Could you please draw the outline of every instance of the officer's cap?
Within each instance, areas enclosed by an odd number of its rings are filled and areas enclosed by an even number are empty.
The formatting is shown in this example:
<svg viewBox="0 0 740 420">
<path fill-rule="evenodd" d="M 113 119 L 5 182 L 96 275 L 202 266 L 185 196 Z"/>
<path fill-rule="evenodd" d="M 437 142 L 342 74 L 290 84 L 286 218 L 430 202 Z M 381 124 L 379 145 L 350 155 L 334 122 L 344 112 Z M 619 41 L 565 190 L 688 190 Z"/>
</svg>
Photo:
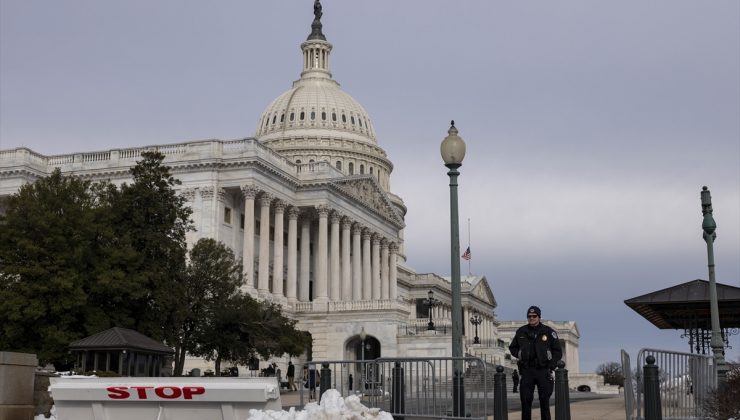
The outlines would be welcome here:
<svg viewBox="0 0 740 420">
<path fill-rule="evenodd" d="M 539 317 L 541 317 L 541 311 L 539 307 L 535 306 L 530 306 L 527 311 L 527 315 L 534 314 L 535 314 Z"/>
</svg>

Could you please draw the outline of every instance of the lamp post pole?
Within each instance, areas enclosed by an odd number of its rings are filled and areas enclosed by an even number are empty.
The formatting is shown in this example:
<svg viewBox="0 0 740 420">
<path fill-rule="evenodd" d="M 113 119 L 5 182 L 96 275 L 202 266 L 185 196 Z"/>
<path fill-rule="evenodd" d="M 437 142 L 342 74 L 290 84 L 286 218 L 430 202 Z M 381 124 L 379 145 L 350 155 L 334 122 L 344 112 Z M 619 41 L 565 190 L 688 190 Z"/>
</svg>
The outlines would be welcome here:
<svg viewBox="0 0 740 420">
<path fill-rule="evenodd" d="M 428 309 L 429 315 L 429 320 L 427 328 L 427 330 L 432 331 L 436 330 L 435 329 L 432 316 L 432 310 L 435 305 L 435 300 L 433 297 L 433 291 L 429 289 L 427 303 L 429 310 Z"/>
<path fill-rule="evenodd" d="M 727 368 L 724 356 L 724 344 L 721 335 L 719 317 L 718 300 L 715 275 L 715 270 L 713 244 L 716 237 L 716 223 L 713 217 L 713 211 L 710 192 L 705 185 L 700 194 L 702 207 L 703 219 L 702 227 L 703 231 L 703 238 L 707 245 L 709 287 L 711 326 L 711 345 L 713 352 L 717 374 L 718 387 L 723 387 L 726 382 L 726 374 Z"/>
<path fill-rule="evenodd" d="M 473 344 L 480 344 L 480 340 L 478 334 L 478 325 L 482 324 L 482 319 L 476 312 L 470 319 L 471 324 L 473 324 L 475 328 L 475 335 Z"/>
<path fill-rule="evenodd" d="M 361 395 L 364 395 L 365 389 L 365 342 L 367 335 L 363 326 L 360 333 L 361 343 L 361 360 L 362 358 L 361 367 L 361 374 L 360 379 L 361 391 Z"/>
<path fill-rule="evenodd" d="M 450 179 L 450 217 L 451 239 L 451 275 L 452 309 L 452 358 L 459 358 L 453 360 L 453 415 L 458 416 L 464 416 L 464 397 L 462 359 L 462 314 L 461 299 L 460 266 L 459 228 L 457 180 L 459 174 L 458 170 L 465 155 L 465 143 L 459 135 L 453 120 L 447 136 L 443 141 L 440 149 L 445 165 L 449 170 L 447 173 Z"/>
</svg>

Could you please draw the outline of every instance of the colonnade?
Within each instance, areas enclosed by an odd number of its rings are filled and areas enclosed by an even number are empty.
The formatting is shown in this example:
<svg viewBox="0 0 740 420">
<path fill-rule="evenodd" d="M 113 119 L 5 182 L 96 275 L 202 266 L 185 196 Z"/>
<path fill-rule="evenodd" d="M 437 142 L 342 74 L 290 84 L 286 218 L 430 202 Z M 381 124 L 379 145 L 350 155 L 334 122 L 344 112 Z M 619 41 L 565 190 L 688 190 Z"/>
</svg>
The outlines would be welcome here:
<svg viewBox="0 0 740 420">
<path fill-rule="evenodd" d="M 491 315 L 483 314 L 464 305 L 463 310 L 463 323 L 465 331 L 465 336 L 471 338 L 475 337 L 475 327 L 470 320 L 474 313 L 481 317 L 481 322 L 478 326 L 478 336 L 481 341 L 493 339 L 497 337 L 496 325 L 495 318 Z M 449 321 L 451 326 L 452 313 L 450 305 L 440 303 L 432 308 L 432 317 L 435 324 L 442 320 Z"/>
<path fill-rule="evenodd" d="M 312 301 L 316 302 L 397 299 L 397 264 L 398 245 L 390 239 L 386 238 L 357 222 L 324 205 L 307 208 L 292 206 L 252 186 L 246 186 L 241 188 L 244 198 L 244 218 L 243 262 L 247 290 L 255 289 L 260 297 L 272 296 L 279 299 L 286 299 L 289 304 Z M 255 250 L 256 205 L 258 201 L 260 210 L 259 241 Z M 274 239 L 270 245 L 270 227 L 271 213 L 274 218 Z M 283 239 L 287 212 L 287 244 Z M 258 262 L 255 282 L 255 258 Z"/>
</svg>

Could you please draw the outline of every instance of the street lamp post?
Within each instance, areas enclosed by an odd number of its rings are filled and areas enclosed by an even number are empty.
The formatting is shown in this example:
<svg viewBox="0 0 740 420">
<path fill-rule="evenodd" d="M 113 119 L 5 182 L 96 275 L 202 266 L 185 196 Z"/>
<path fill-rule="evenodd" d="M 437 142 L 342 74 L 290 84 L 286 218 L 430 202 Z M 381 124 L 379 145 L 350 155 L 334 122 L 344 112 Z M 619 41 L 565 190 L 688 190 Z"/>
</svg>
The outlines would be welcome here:
<svg viewBox="0 0 740 420">
<path fill-rule="evenodd" d="M 476 312 L 470 319 L 471 324 L 473 324 L 475 328 L 475 335 L 473 344 L 480 344 L 480 340 L 478 334 L 478 325 L 482 324 L 482 319 Z"/>
<path fill-rule="evenodd" d="M 700 193 L 702 207 L 703 219 L 702 227 L 703 231 L 703 238 L 707 245 L 710 307 L 711 325 L 711 345 L 716 366 L 718 386 L 721 387 L 726 383 L 726 374 L 727 368 L 724 356 L 724 344 L 721 335 L 719 318 L 718 301 L 715 274 L 715 269 L 713 248 L 713 244 L 716 237 L 716 223 L 713 217 L 713 211 L 710 192 L 705 185 Z"/>
<path fill-rule="evenodd" d="M 429 289 L 428 295 L 428 299 L 425 300 L 425 303 L 428 307 L 429 322 L 428 323 L 427 330 L 432 331 L 436 330 L 433 322 L 432 313 L 433 308 L 436 304 L 436 299 L 433 298 L 433 291 Z"/>
<path fill-rule="evenodd" d="M 362 360 L 361 365 L 360 388 L 362 395 L 365 391 L 365 342 L 367 335 L 363 326 L 359 335 L 361 340 L 361 358 Z"/>
<path fill-rule="evenodd" d="M 452 309 L 452 350 L 453 362 L 454 377 L 453 382 L 453 415 L 458 416 L 464 416 L 464 397 L 462 359 L 462 318 L 460 272 L 460 259 L 457 178 L 459 174 L 458 169 L 462 164 L 466 149 L 463 139 L 459 137 L 457 129 L 452 121 L 446 138 L 442 141 L 440 150 L 445 166 L 449 169 L 447 173 L 450 179 L 450 217 L 451 239 L 451 275 Z"/>
</svg>

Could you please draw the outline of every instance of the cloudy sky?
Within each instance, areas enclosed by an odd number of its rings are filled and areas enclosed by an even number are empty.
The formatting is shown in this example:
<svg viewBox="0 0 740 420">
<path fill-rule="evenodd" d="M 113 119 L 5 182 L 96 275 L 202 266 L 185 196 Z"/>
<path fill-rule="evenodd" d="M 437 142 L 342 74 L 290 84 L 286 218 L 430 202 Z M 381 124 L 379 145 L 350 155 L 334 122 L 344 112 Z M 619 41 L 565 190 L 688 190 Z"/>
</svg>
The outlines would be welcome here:
<svg viewBox="0 0 740 420">
<path fill-rule="evenodd" d="M 364 105 L 374 122 L 379 142 L 395 165 L 391 187 L 408 205 L 406 241 L 409 264 L 421 272 L 449 273 L 449 222 L 448 179 L 438 151 L 452 118 L 469 148 L 460 176 L 461 247 L 467 246 L 467 219 L 471 220 L 472 273 L 487 275 L 500 306 L 496 310 L 500 319 L 523 319 L 528 305 L 539 304 L 546 319 L 575 320 L 581 331 L 581 370 L 592 370 L 601 362 L 619 360 L 620 347 L 634 354 L 644 346 L 688 351 L 679 331 L 659 331 L 622 303 L 626 299 L 697 278 L 707 278 L 705 242 L 701 239 L 700 188 L 707 184 L 712 191 L 717 225 L 716 260 L 718 281 L 740 287 L 740 3 L 735 0 L 691 1 L 678 0 L 597 2 L 586 0 L 513 2 L 495 1 L 388 0 L 356 1 L 324 0 L 324 32 L 333 44 L 332 71 L 345 90 Z M 231 139 L 252 136 L 262 110 L 297 78 L 302 67 L 299 45 L 310 32 L 312 1 L 223 1 L 211 3 L 194 0 L 61 1 L 1 0 L 0 5 L 0 149 L 24 146 L 46 155 L 212 138 Z M 730 359 L 740 359 L 740 338 L 732 337 Z"/>
</svg>

